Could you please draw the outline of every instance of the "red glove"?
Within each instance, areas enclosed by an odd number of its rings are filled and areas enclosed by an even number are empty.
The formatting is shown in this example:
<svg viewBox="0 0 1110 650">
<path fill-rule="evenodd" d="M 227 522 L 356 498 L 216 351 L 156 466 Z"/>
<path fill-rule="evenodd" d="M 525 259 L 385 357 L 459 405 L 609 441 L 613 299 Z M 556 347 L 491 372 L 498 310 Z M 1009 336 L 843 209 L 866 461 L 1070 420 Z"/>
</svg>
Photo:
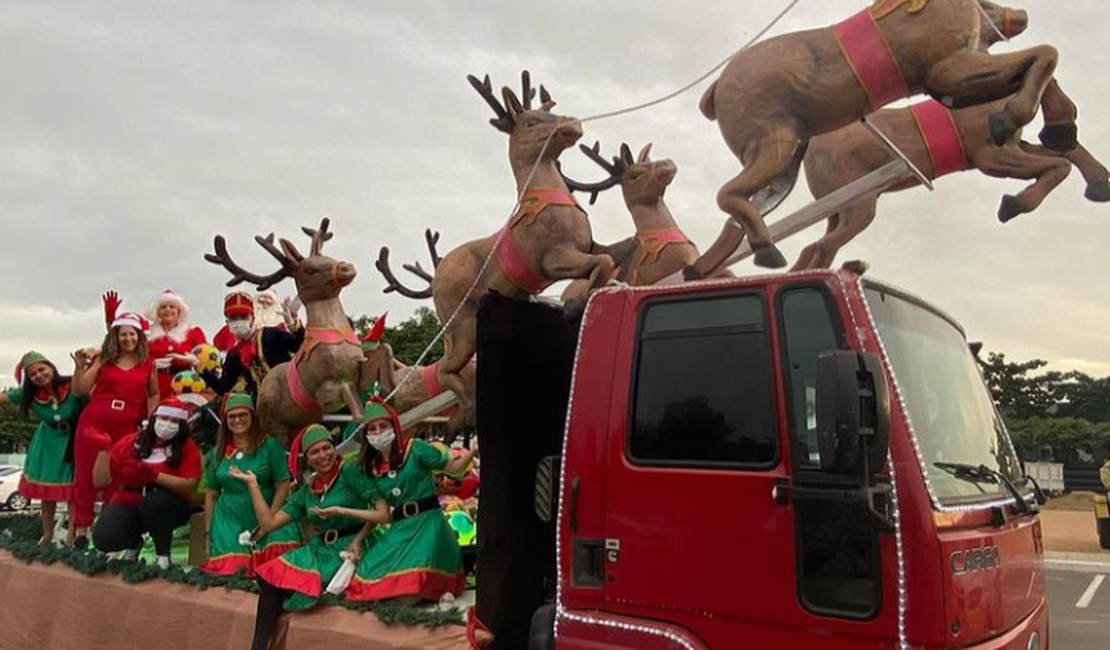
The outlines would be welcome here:
<svg viewBox="0 0 1110 650">
<path fill-rule="evenodd" d="M 108 290 L 102 297 L 103 304 L 106 323 L 106 328 L 110 331 L 122 301 L 115 290 Z"/>
<path fill-rule="evenodd" d="M 109 434 L 92 427 L 85 427 L 81 433 L 84 438 L 98 453 L 102 451 L 108 451 L 113 447 L 113 442 Z"/>
<path fill-rule="evenodd" d="M 129 455 L 121 463 L 115 478 L 121 485 L 132 487 L 142 487 L 150 484 L 154 482 L 160 472 L 151 464 L 147 463 L 140 459 Z"/>
</svg>

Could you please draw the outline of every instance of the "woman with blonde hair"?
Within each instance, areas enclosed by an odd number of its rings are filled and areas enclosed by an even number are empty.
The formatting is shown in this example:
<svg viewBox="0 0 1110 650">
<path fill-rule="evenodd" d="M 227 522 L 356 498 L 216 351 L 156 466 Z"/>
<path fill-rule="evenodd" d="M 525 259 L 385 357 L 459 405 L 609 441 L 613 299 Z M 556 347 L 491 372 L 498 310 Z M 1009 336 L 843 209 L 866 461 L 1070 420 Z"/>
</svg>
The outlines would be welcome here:
<svg viewBox="0 0 1110 650">
<path fill-rule="evenodd" d="M 160 399 L 165 399 L 173 395 L 171 384 L 173 378 L 178 372 L 191 369 L 196 361 L 191 352 L 198 346 L 207 342 L 204 332 L 199 328 L 188 324 L 189 307 L 178 293 L 172 289 L 165 289 L 150 306 L 146 315 L 151 324 L 148 340 L 149 353 L 154 362 L 157 371 Z"/>
</svg>

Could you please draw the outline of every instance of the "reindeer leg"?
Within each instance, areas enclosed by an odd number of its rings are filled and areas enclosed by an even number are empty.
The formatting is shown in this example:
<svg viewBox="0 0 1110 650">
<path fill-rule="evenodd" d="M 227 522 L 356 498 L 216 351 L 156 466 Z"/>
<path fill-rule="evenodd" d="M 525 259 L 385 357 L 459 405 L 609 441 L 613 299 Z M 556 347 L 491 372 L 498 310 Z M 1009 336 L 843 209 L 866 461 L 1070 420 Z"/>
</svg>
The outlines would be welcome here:
<svg viewBox="0 0 1110 650">
<path fill-rule="evenodd" d="M 1063 158 L 1031 155 L 1017 146 L 1007 146 L 1000 148 L 984 148 L 974 159 L 976 166 L 987 175 L 1000 178 L 1035 179 L 1034 183 L 1015 196 L 1009 195 L 1004 196 L 998 212 L 998 219 L 1004 223 L 1020 215 L 1035 210 L 1049 193 L 1065 180 L 1071 169 L 1070 163 Z"/>
<path fill-rule="evenodd" d="M 689 281 L 694 281 L 713 276 L 720 270 L 724 268 L 724 264 L 730 255 L 738 248 L 745 238 L 745 231 L 737 222 L 730 218 L 725 222 L 720 233 L 717 238 L 709 248 L 689 266 L 684 269 L 684 280 Z"/>
<path fill-rule="evenodd" d="M 876 215 L 878 193 L 847 206 L 842 212 L 837 226 L 817 243 L 817 249 L 812 268 L 827 268 L 831 267 L 838 252 L 872 223 Z"/>
<path fill-rule="evenodd" d="M 962 51 L 943 60 L 929 71 L 925 85 L 930 93 L 950 102 L 955 101 L 962 106 L 1013 95 L 1002 111 L 990 116 L 990 133 L 995 144 L 1001 146 L 1010 141 L 1021 127 L 1031 122 L 1040 106 L 1043 95 L 1050 81 L 1058 59 L 1058 52 L 1050 46 L 1039 46 L 1010 53 L 993 55 L 977 51 Z M 1053 143 L 1053 148 L 1067 147 L 1067 142 L 1063 140 Z"/>
<path fill-rule="evenodd" d="M 1085 195 L 1088 200 L 1095 202 L 1110 202 L 1110 171 L 1087 150 L 1082 144 L 1078 144 L 1075 148 L 1068 152 L 1064 153 L 1053 151 L 1041 145 L 1033 145 L 1024 141 L 1019 144 L 1023 151 L 1032 155 L 1062 157 L 1067 160 L 1079 170 L 1087 185 Z"/>
<path fill-rule="evenodd" d="M 1076 121 L 1078 112 L 1076 105 L 1062 90 L 1054 78 L 1048 85 L 1042 97 L 1041 108 L 1045 124 L 1039 135 L 1040 141 L 1051 149 L 1064 152 L 1072 150 L 1078 145 L 1078 141 Z"/>
<path fill-rule="evenodd" d="M 345 382 L 340 386 L 341 393 L 345 402 L 351 413 L 355 423 L 361 424 L 363 420 L 363 407 L 357 394 L 351 383 Z"/>
<path fill-rule="evenodd" d="M 442 386 L 453 391 L 459 400 L 461 410 L 467 411 L 468 416 L 473 410 L 473 398 L 461 373 L 477 351 L 477 312 L 469 303 L 463 305 L 445 336 L 445 353 L 436 366 L 437 378 Z"/>
<path fill-rule="evenodd" d="M 566 246 L 560 246 L 549 251 L 544 257 L 541 264 L 543 273 L 546 277 L 556 279 L 572 279 L 588 278 L 588 283 L 574 295 L 568 297 L 564 309 L 568 319 L 576 318 L 583 310 L 590 291 L 606 284 L 612 276 L 615 265 L 611 257 L 607 255 L 594 255 Z"/>
</svg>

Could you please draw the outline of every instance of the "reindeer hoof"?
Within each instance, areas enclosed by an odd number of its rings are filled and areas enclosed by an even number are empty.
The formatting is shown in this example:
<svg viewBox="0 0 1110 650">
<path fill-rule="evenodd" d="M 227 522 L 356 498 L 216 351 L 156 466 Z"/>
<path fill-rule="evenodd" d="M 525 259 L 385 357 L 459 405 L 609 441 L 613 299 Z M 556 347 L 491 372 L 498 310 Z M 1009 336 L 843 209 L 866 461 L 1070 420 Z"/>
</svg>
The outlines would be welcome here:
<svg viewBox="0 0 1110 650">
<path fill-rule="evenodd" d="M 1011 195 L 1005 195 L 1002 200 L 997 215 L 1000 222 L 1005 223 L 1022 214 L 1024 210 L 1016 197 Z"/>
<path fill-rule="evenodd" d="M 700 270 L 694 265 L 684 267 L 683 272 L 683 277 L 685 281 L 690 282 L 701 280 L 705 277 Z"/>
<path fill-rule="evenodd" d="M 1003 112 L 1000 112 L 989 115 L 989 121 L 990 133 L 993 141 L 996 146 L 1002 146 L 1011 140 L 1018 131 L 1018 127 L 1015 121 L 1008 113 Z"/>
<path fill-rule="evenodd" d="M 1110 180 L 1104 178 L 1103 180 L 1088 184 L 1085 193 L 1085 198 L 1093 202 L 1110 202 Z"/>
<path fill-rule="evenodd" d="M 1061 152 L 1066 152 L 1074 150 L 1078 145 L 1078 139 L 1077 126 L 1074 122 L 1073 123 L 1061 124 L 1045 125 L 1039 135 L 1039 139 L 1042 144 L 1049 149 Z"/>
<path fill-rule="evenodd" d="M 775 269 L 784 267 L 789 263 L 785 257 L 774 244 L 771 244 L 755 250 L 754 261 L 755 265 L 764 268 L 771 268 Z"/>
</svg>

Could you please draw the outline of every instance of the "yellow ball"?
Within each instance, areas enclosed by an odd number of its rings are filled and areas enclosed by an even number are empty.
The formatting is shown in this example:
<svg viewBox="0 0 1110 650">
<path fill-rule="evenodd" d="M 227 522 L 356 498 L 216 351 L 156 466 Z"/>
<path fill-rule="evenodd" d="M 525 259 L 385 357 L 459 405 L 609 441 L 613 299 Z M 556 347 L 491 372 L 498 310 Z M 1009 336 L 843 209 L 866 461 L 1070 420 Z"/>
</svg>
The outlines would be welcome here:
<svg viewBox="0 0 1110 650">
<path fill-rule="evenodd" d="M 200 393 L 205 391 L 207 387 L 205 381 L 195 371 L 189 370 L 184 370 L 175 375 L 171 382 L 171 388 L 176 395 L 194 393 Z"/>
<path fill-rule="evenodd" d="M 212 346 L 205 344 L 201 344 L 194 348 L 192 353 L 198 360 L 196 367 L 202 371 L 212 371 L 220 367 L 221 361 L 219 352 Z"/>
</svg>

